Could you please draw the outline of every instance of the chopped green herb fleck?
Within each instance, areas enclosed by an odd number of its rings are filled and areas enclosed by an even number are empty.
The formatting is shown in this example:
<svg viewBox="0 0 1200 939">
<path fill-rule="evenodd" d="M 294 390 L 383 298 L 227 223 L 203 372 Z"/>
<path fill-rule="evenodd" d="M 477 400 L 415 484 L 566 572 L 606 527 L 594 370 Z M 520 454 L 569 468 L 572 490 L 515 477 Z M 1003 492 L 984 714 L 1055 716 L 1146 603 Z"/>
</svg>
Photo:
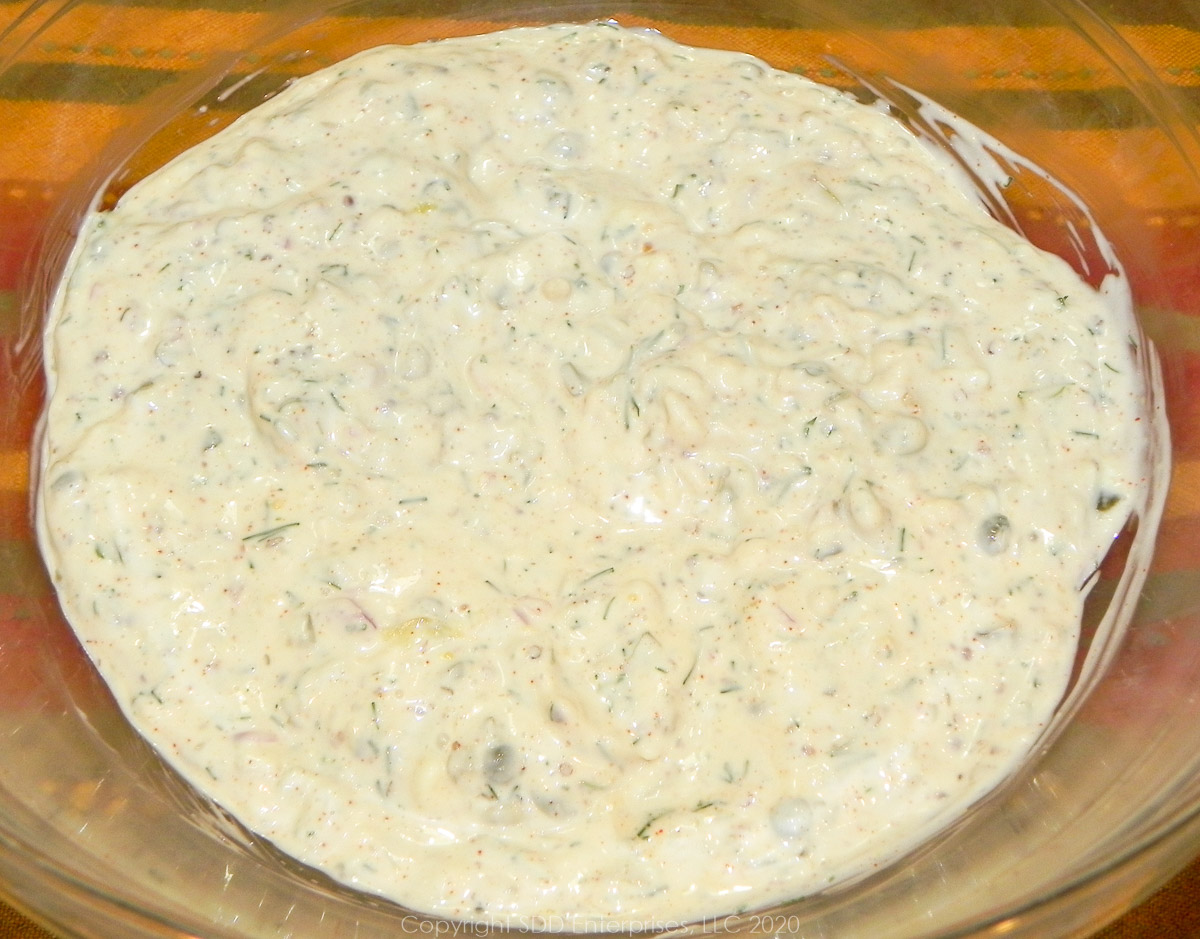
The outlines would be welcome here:
<svg viewBox="0 0 1200 939">
<path fill-rule="evenodd" d="M 263 540 L 280 533 L 286 530 L 300 525 L 300 521 L 293 521 L 264 530 L 247 535 L 242 538 L 243 541 L 259 540 Z"/>
</svg>

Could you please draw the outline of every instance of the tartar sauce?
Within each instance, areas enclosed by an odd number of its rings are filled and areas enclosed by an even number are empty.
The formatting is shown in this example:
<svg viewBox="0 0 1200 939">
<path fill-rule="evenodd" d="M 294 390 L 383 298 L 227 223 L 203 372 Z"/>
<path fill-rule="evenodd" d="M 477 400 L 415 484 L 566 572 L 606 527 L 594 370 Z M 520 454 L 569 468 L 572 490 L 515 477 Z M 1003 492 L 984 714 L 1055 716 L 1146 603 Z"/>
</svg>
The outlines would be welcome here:
<svg viewBox="0 0 1200 939">
<path fill-rule="evenodd" d="M 426 912 L 481 921 L 513 916 L 696 918 L 807 894 L 885 863 L 958 816 L 1015 769 L 1059 703 L 1075 653 L 1085 583 L 1124 521 L 1143 478 L 1142 393 L 1128 313 L 988 215 L 942 159 L 881 110 L 740 54 L 683 47 L 654 34 L 600 24 L 536 28 L 364 53 L 303 79 L 89 217 L 47 329 L 48 407 L 38 525 L 64 611 L 133 724 L 194 784 L 256 832 L 337 879 Z"/>
</svg>

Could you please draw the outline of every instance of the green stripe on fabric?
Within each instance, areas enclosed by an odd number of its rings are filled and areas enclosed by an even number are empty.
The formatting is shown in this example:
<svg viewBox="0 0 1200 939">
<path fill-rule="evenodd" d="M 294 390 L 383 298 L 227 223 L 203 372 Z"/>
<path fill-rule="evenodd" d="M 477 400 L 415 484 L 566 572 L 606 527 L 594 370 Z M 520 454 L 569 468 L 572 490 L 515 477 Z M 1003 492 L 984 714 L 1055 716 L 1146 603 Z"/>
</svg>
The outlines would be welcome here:
<svg viewBox="0 0 1200 939">
<path fill-rule="evenodd" d="M 970 121 L 976 115 L 1020 115 L 1024 121 L 1049 128 L 1067 130 L 1116 129 L 1151 126 L 1152 120 L 1131 90 L 1120 87 L 1077 89 L 1046 92 L 1003 89 L 983 90 L 973 93 L 966 109 L 959 112 Z M 21 63 L 0 74 L 0 98 L 16 100 L 71 101 L 118 106 L 132 104 L 180 76 L 178 72 L 128 66 L 98 65 L 71 65 L 63 63 Z M 246 110 L 280 89 L 291 75 L 280 72 L 266 72 L 252 76 L 230 75 L 221 87 L 236 89 L 227 94 L 217 90 L 200 103 L 215 109 Z M 1200 88 L 1178 88 L 1175 93 L 1200 109 Z"/>
<path fill-rule="evenodd" d="M 840 4 L 827 0 L 791 1 L 789 16 L 781 16 L 779 0 L 745 0 L 736 4 L 714 0 L 702 3 L 624 0 L 621 4 L 584 3 L 529 5 L 457 0 L 413 0 L 399 8 L 394 0 L 362 0 L 355 2 L 312 4 L 313 13 L 341 16 L 430 16 L 501 21 L 534 17 L 568 20 L 611 17 L 627 14 L 705 25 L 820 27 L 849 22 L 850 16 L 836 12 Z M 904 29 L 940 26 L 1008 25 L 1025 27 L 1061 24 L 1065 18 L 1047 0 L 1026 0 L 1001 11 L 993 4 L 955 0 L 933 0 L 917 4 L 894 0 L 863 0 L 855 5 L 855 21 L 867 26 Z M 1130 0 L 1108 4 L 1105 13 L 1111 22 L 1135 25 L 1180 23 L 1182 10 L 1177 0 Z M 176 10 L 210 10 L 224 12 L 270 12 L 298 6 L 291 0 L 138 0 L 141 7 Z M 126 5 L 127 0 L 96 0 L 103 5 Z"/>
<path fill-rule="evenodd" d="M 12 290 L 0 290 L 0 339 L 10 339 L 18 334 L 18 308 L 16 292 Z"/>
<path fill-rule="evenodd" d="M 1158 125 L 1132 91 L 1123 87 L 1055 91 L 1033 90 L 983 90 L 973 93 L 965 104 L 957 109 L 960 116 L 975 123 L 995 125 L 995 116 L 1019 116 L 1022 122 L 1049 129 L 1072 130 L 1115 130 Z M 1200 88 L 1178 88 L 1179 96 L 1200 103 Z"/>
<path fill-rule="evenodd" d="M 1143 623 L 1153 623 L 1188 615 L 1194 615 L 1197 608 L 1197 598 L 1200 594 L 1200 571 L 1184 570 L 1151 575 L 1147 580 L 1138 605 L 1137 619 Z"/>
<path fill-rule="evenodd" d="M 49 591 L 49 585 L 38 550 L 32 541 L 0 540 L 0 593 L 21 596 L 43 595 Z"/>
<path fill-rule="evenodd" d="M 128 66 L 104 65 L 76 65 L 65 63 L 26 63 L 14 63 L 0 74 L 0 98 L 11 100 L 62 101 L 115 105 L 133 104 L 178 76 L 177 72 Z"/>
<path fill-rule="evenodd" d="M 1175 353 L 1180 351 L 1193 352 L 1200 352 L 1200 317 L 1154 309 L 1141 311 L 1141 322 L 1149 338 L 1161 349 L 1168 349 Z"/>
<path fill-rule="evenodd" d="M 355 2 L 314 5 L 314 12 L 340 16 L 411 16 L 503 20 L 537 18 L 572 20 L 613 17 L 628 14 L 692 24 L 818 28 L 850 22 L 848 15 L 838 13 L 839 3 L 822 0 L 789 3 L 789 16 L 781 15 L 779 0 L 745 0 L 736 4 L 715 0 L 699 3 L 625 0 L 618 4 L 584 3 L 528 5 L 458 0 L 412 0 L 399 9 L 394 0 L 362 0 Z M 1000 25 L 1037 26 L 1061 23 L 1063 19 L 1050 3 L 1037 0 L 1011 4 L 1009 10 L 999 11 L 991 4 L 958 0 L 935 0 L 914 5 L 896 0 L 860 0 L 854 21 L 866 26 L 906 29 L 950 25 Z M 269 12 L 297 6 L 290 0 L 139 0 L 139 6 L 175 10 L 205 9 L 224 12 Z M 1178 21 L 1178 10 L 1165 0 L 1150 0 L 1127 11 L 1119 19 L 1145 23 Z M 126 0 L 98 0 L 105 5 L 123 5 Z"/>
</svg>

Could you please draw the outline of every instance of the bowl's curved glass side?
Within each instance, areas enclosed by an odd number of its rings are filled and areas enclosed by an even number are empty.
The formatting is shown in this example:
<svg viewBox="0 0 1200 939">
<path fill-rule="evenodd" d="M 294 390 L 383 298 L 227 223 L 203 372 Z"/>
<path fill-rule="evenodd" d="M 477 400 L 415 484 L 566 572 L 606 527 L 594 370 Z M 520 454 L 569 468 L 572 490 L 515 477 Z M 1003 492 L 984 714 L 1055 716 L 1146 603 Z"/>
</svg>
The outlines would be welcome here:
<svg viewBox="0 0 1200 939">
<path fill-rule="evenodd" d="M 0 759 L 0 876 L 16 899 L 65 934 L 177 935 L 394 935 L 422 929 L 400 909 L 338 886 L 262 845 L 190 792 L 131 731 L 62 621 L 31 538 L 28 469 L 34 417 L 41 403 L 40 323 L 79 217 L 107 178 L 107 201 L 175 154 L 300 75 L 368 45 L 476 31 L 514 23 L 615 16 L 631 24 L 671 23 L 670 34 L 687 43 L 739 47 L 811 77 L 847 86 L 853 81 L 836 67 L 900 81 L 959 112 L 1064 181 L 1086 201 L 1128 268 L 1142 325 L 1159 349 L 1178 465 L 1146 591 L 1106 673 L 1041 759 L 967 820 L 912 858 L 855 886 L 794 904 L 769 917 L 736 917 L 696 929 L 806 935 L 1053 935 L 1096 927 L 1163 880 L 1187 859 L 1198 797 L 1200 690 L 1200 475 L 1200 422 L 1191 388 L 1200 376 L 1200 296 L 1191 262 L 1200 250 L 1200 194 L 1191 126 L 1159 79 L 1162 73 L 1125 44 L 1146 33 L 1111 32 L 1077 4 L 1023 1 L 951 6 L 943 3 L 754 2 L 734 16 L 716 3 L 438 4 L 327 3 L 336 15 L 320 16 L 321 2 L 260 6 L 248 1 L 209 10 L 38 3 L 0 45 L 0 124 L 23 127 L 21 146 L 0 142 L 0 216 L 14 236 L 0 251 L 0 566 L 0 741 L 21 759 Z M 1035 241 L 1069 254 L 1075 242 L 1058 209 L 1034 189 L 1005 193 L 1015 217 Z M 1107 570 L 1095 596 L 1111 592 L 1118 572 Z"/>
<path fill-rule="evenodd" d="M 1031 768 L 925 858 L 896 875 L 910 881 L 928 867 L 930 882 L 941 872 L 944 888 L 929 924 L 963 928 L 980 910 L 961 901 L 970 888 L 988 897 L 1004 934 L 1047 935 L 1098 927 L 1169 876 L 1195 851 L 1186 834 L 1195 827 L 1197 682 L 1200 678 L 1196 507 L 1186 483 L 1195 456 L 1197 425 L 1189 416 L 1199 307 L 1193 267 L 1200 248 L 1194 229 L 1198 200 L 1194 122 L 1187 110 L 1158 80 L 1164 71 L 1146 62 L 1114 31 L 1076 3 L 1056 4 L 1076 48 L 1064 42 L 1057 67 L 1067 73 L 1095 75 L 1092 108 L 1078 116 L 1075 97 L 1062 98 L 1062 113 L 1054 115 L 1055 95 L 1042 95 L 1027 109 L 1012 102 L 951 90 L 938 100 L 965 114 L 1079 192 L 1126 265 L 1141 326 L 1158 347 L 1176 461 L 1174 484 L 1167 496 L 1157 553 L 1141 601 L 1126 632 L 1115 638 L 1109 668 L 1098 677 L 1073 720 Z M 1047 216 L 1045 204 L 1025 204 L 1017 190 L 1010 207 L 1032 239 L 1070 256 L 1067 218 Z M 1023 57 L 1006 60 L 992 74 L 1029 75 L 1041 67 Z M 1101 601 L 1115 583 L 1116 563 L 1109 565 L 1096 592 Z M 1145 37 L 1144 26 L 1128 34 Z"/>
<path fill-rule="evenodd" d="M 174 50 L 163 45 L 162 23 L 148 22 L 144 12 L 117 6 L 99 9 L 68 2 L 35 4 L 0 33 L 0 121 L 22 132 L 0 144 L 0 313 L 0 476 L 0 740 L 0 892 L 63 935 L 312 935 L 326 906 L 345 922 L 372 918 L 351 898 L 327 904 L 321 879 L 280 857 L 265 866 L 251 839 L 186 787 L 131 730 L 59 613 L 33 538 L 30 491 L 35 482 L 36 420 L 45 391 L 41 363 L 41 324 L 83 214 L 107 180 L 133 154 L 145 155 L 160 126 L 226 76 L 241 54 L 308 13 L 300 3 L 273 14 L 245 13 L 235 34 L 200 37 Z M 179 24 L 183 39 L 194 21 Z"/>
<path fill-rule="evenodd" d="M 1059 47 L 1052 61 L 1064 86 L 1088 76 L 1086 99 L 1075 86 L 1062 94 L 991 96 L 971 82 L 935 90 L 915 85 L 1039 164 L 1080 194 L 1126 266 L 1141 327 L 1157 345 L 1177 464 L 1147 585 L 1127 629 L 1105 651 L 1110 660 L 1051 746 L 1006 788 L 914 862 L 883 877 L 878 890 L 920 894 L 930 932 L 983 931 L 989 905 L 999 934 L 1041 936 L 1099 927 L 1170 876 L 1194 852 L 1196 751 L 1200 638 L 1196 504 L 1185 484 L 1196 452 L 1197 424 L 1188 415 L 1200 310 L 1193 262 L 1200 254 L 1194 223 L 1200 199 L 1193 118 L 1160 80 L 1165 71 L 1145 61 L 1122 37 L 1145 38 L 1146 28 L 1114 30 L 1076 3 L 1048 4 L 1042 36 Z M 1014 188 L 1003 193 L 1018 224 L 1033 240 L 1072 259 L 1072 219 L 1059 207 Z M 1045 73 L 1035 40 L 1025 49 L 988 49 L 985 38 L 972 49 L 977 69 L 1003 83 Z M 1114 589 L 1121 564 L 1112 558 L 1094 595 L 1097 616 Z M 919 79 L 920 65 L 900 66 L 888 76 L 908 85 Z M 893 51 L 897 62 L 920 60 L 902 45 Z M 905 934 L 880 921 L 880 935 Z M 845 922 L 864 923 L 847 907 Z M 984 905 L 963 898 L 986 896 Z"/>
</svg>

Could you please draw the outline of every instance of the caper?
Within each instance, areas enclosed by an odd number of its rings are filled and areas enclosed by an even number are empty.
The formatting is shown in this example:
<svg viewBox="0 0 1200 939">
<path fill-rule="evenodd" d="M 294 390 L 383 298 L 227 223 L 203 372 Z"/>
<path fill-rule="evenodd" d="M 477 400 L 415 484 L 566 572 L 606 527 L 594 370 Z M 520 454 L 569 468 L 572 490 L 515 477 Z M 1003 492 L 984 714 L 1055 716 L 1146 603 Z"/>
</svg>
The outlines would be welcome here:
<svg viewBox="0 0 1200 939">
<path fill-rule="evenodd" d="M 995 514 L 984 520 L 979 529 L 978 540 L 980 548 L 986 553 L 994 555 L 1003 553 L 1009 548 L 1011 533 L 1011 523 L 1004 514 Z"/>
</svg>

